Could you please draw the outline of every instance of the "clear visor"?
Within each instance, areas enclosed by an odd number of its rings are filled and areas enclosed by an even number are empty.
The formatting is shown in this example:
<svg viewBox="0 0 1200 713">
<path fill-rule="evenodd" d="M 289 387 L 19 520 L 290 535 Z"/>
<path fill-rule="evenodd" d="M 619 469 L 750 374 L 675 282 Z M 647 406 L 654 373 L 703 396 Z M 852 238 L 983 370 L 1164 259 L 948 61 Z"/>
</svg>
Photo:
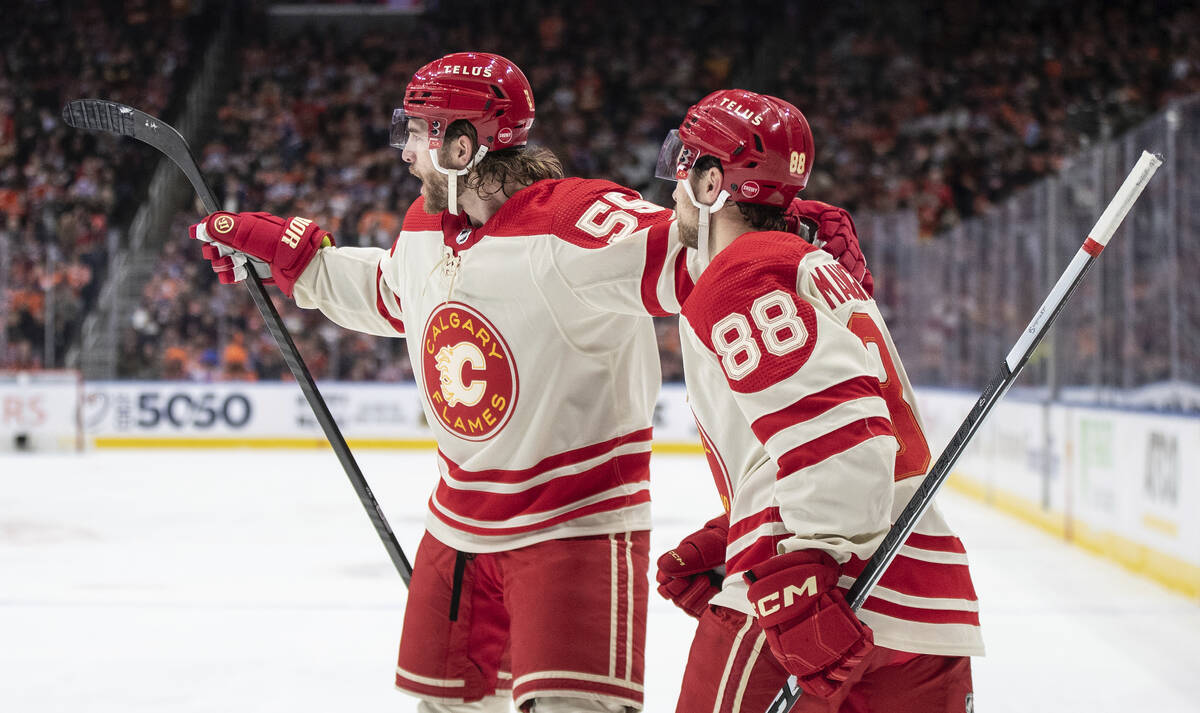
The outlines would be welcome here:
<svg viewBox="0 0 1200 713">
<path fill-rule="evenodd" d="M 676 181 L 687 176 L 688 171 L 692 168 L 698 156 L 698 152 L 684 146 L 678 130 L 671 130 L 666 138 L 660 150 L 655 172 L 655 177 L 670 181 Z"/>
<path fill-rule="evenodd" d="M 411 144 L 415 148 L 425 148 L 430 146 L 429 122 L 423 118 L 408 115 L 403 108 L 396 108 L 393 112 L 389 141 L 391 146 L 402 150 Z"/>
</svg>

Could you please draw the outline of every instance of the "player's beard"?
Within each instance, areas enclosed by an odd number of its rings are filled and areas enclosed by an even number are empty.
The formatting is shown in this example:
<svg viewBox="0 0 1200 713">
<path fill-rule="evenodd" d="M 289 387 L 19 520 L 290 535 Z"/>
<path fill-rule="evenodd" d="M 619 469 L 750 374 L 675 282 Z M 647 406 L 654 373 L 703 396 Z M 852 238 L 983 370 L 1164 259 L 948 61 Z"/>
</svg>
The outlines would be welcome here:
<svg viewBox="0 0 1200 713">
<path fill-rule="evenodd" d="M 418 178 L 422 183 L 424 199 L 424 213 L 431 215 L 436 215 L 448 209 L 448 195 L 447 176 L 432 168 L 426 171 L 420 170 L 414 165 L 410 167 L 410 173 Z"/>
<path fill-rule="evenodd" d="M 684 209 L 678 204 L 675 211 L 677 224 L 678 240 L 686 247 L 694 249 L 698 247 L 698 210 L 693 207 L 691 211 Z"/>
</svg>

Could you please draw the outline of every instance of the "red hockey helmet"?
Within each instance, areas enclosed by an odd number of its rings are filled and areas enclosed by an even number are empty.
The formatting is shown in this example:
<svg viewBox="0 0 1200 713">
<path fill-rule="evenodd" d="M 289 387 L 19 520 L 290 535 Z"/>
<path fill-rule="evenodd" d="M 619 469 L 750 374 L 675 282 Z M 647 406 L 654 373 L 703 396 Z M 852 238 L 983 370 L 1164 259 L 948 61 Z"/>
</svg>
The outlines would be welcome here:
<svg viewBox="0 0 1200 713">
<path fill-rule="evenodd" d="M 778 98 L 738 89 L 715 91 L 690 108 L 679 129 L 671 132 L 661 151 L 656 176 L 670 180 L 684 179 L 700 155 L 710 155 L 720 160 L 724 175 L 724 188 L 734 201 L 785 207 L 806 184 L 812 169 L 814 148 L 811 130 L 805 117 L 795 106 Z"/>
<path fill-rule="evenodd" d="M 429 124 L 429 148 L 434 149 L 441 147 L 448 126 L 455 120 L 467 120 L 474 126 L 480 147 L 491 151 L 525 145 L 535 112 L 532 90 L 526 77 L 516 65 L 499 55 L 479 52 L 461 52 L 447 55 L 420 68 L 413 76 L 406 88 L 403 108 L 394 109 L 390 142 L 393 147 L 403 148 L 408 138 L 407 122 L 412 118 L 425 119 Z"/>
</svg>

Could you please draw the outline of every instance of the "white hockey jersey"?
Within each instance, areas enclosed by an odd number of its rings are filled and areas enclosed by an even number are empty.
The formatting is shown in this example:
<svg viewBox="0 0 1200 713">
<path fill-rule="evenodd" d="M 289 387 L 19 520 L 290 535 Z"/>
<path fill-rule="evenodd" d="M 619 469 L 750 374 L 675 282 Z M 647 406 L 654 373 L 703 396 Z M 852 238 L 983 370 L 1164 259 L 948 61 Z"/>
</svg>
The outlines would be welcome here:
<svg viewBox="0 0 1200 713">
<path fill-rule="evenodd" d="M 910 385 L 876 305 L 856 281 L 826 253 L 787 233 L 759 232 L 742 235 L 714 258 L 683 305 L 680 330 L 689 397 L 730 523 L 725 583 L 713 603 L 753 615 L 741 573 L 778 553 L 814 548 L 826 551 L 844 566 L 839 586 L 848 589 L 931 467 L 931 457 Z M 873 630 L 877 645 L 910 652 L 949 655 L 982 655 L 977 603 L 964 549 L 935 507 L 929 509 L 858 614 Z"/>
<path fill-rule="evenodd" d="M 668 210 L 640 199 L 639 194 L 603 180 L 543 180 L 515 193 L 487 223 L 473 230 L 459 215 L 426 215 L 421 198 L 409 208 L 394 248 L 324 248 L 295 284 L 298 306 L 319 309 L 333 321 L 351 329 L 386 336 L 405 336 L 426 416 L 436 438 L 441 479 L 429 501 L 427 530 L 443 543 L 470 553 L 500 551 L 555 538 L 644 530 L 650 527 L 648 476 L 653 414 L 661 378 L 652 315 L 675 314 L 692 283 Z"/>
</svg>

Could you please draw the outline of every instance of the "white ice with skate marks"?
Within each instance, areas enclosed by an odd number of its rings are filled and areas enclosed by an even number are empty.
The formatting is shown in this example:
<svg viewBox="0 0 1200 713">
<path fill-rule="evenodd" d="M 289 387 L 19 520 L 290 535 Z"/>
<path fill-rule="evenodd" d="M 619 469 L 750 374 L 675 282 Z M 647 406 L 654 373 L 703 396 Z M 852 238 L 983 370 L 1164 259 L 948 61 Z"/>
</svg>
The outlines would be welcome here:
<svg viewBox="0 0 1200 713">
<path fill-rule="evenodd" d="M 391 687 L 405 592 L 333 455 L 318 451 L 162 451 L 0 457 L 0 711 L 117 713 L 413 711 L 416 703 Z M 975 662 L 975 709 L 984 713 L 1149 711 L 1179 713 L 1200 711 L 1200 606 L 949 491 L 938 497 L 948 519 L 961 535 L 973 565 L 988 656 Z M 427 498 L 436 472 L 433 452 L 369 452 L 358 454 L 363 469 L 410 559 L 419 542 Z M 654 456 L 655 517 L 651 554 L 658 554 L 716 513 L 717 500 L 700 456 Z M 656 713 L 673 711 L 693 622 L 651 593 L 646 710 Z"/>
</svg>

